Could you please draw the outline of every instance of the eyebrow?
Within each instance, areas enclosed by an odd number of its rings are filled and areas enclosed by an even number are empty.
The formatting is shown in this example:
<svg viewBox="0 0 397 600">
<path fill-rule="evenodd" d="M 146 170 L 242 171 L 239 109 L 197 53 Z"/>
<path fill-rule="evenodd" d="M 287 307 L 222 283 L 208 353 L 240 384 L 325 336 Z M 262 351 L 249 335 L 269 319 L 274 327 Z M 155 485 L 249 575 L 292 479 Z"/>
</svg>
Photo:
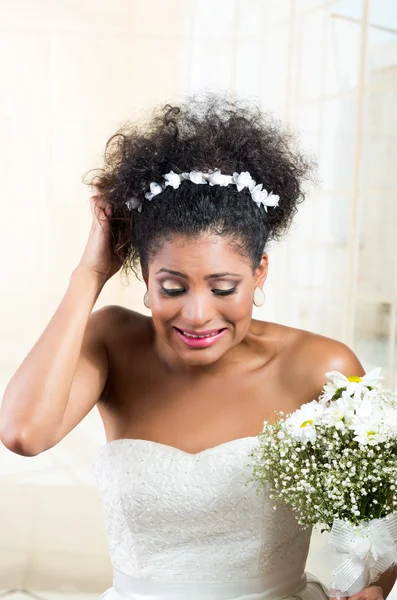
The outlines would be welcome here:
<svg viewBox="0 0 397 600">
<path fill-rule="evenodd" d="M 235 273 L 225 272 L 221 273 L 210 274 L 205 276 L 204 279 L 205 280 L 224 277 L 227 276 L 235 276 L 240 277 L 240 275 Z M 165 268 L 161 268 L 156 274 L 162 273 L 163 272 L 178 276 L 187 280 L 189 279 L 187 275 L 181 272 L 168 269 Z"/>
</svg>

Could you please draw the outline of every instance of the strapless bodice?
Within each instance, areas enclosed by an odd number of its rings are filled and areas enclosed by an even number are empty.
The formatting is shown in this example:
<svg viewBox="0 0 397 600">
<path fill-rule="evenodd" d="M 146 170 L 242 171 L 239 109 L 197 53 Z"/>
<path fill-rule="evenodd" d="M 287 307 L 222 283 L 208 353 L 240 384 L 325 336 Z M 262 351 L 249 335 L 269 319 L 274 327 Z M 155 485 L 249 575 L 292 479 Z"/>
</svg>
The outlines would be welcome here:
<svg viewBox="0 0 397 600">
<path fill-rule="evenodd" d="M 284 505 L 274 503 L 269 496 L 269 490 L 252 480 L 251 452 L 258 437 L 247 437 L 230 441 L 194 454 L 148 440 L 132 439 L 115 440 L 106 444 L 94 462 L 94 475 L 97 482 L 103 507 L 111 561 L 114 569 L 113 590 L 118 590 L 119 598 L 150 599 L 175 598 L 222 600 L 227 598 L 278 599 L 302 590 L 307 583 L 305 564 L 309 548 L 311 529 L 302 530 L 292 511 Z"/>
</svg>

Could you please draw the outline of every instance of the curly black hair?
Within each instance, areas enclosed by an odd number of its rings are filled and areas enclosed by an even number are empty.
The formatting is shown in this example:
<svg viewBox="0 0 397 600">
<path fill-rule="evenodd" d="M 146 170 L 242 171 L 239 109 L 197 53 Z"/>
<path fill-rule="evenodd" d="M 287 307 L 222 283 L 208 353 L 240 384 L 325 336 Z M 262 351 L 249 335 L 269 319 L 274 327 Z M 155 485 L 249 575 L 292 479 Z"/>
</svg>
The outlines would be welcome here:
<svg viewBox="0 0 397 600">
<path fill-rule="evenodd" d="M 205 92 L 189 96 L 177 106 L 169 104 L 152 109 L 148 121 L 124 124 L 107 142 L 104 157 L 104 168 L 95 170 L 96 174 L 86 183 L 97 186 L 105 200 L 112 206 L 111 229 L 115 251 L 122 261 L 122 270 L 127 275 L 129 268 L 138 276 L 139 267 L 145 274 L 151 257 L 161 248 L 161 244 L 177 235 L 192 237 L 208 232 L 226 236 L 244 257 L 251 261 L 253 270 L 258 266 L 269 239 L 278 240 L 288 229 L 300 203 L 305 199 L 304 183 L 313 179 L 314 160 L 305 156 L 296 146 L 296 138 L 290 128 L 282 124 L 273 116 L 263 111 L 255 101 L 239 98 L 228 92 Z M 236 185 L 223 186 L 197 185 L 184 180 L 176 190 L 171 185 L 150 201 L 144 199 L 151 182 L 165 183 L 163 175 L 172 170 L 176 173 L 195 171 L 212 171 L 216 169 L 227 175 L 248 171 L 255 182 L 263 184 L 263 188 L 280 196 L 279 206 L 266 209 L 253 201 L 248 187 L 238 192 Z M 134 197 L 143 203 L 142 211 L 128 209 L 126 202 Z"/>
</svg>

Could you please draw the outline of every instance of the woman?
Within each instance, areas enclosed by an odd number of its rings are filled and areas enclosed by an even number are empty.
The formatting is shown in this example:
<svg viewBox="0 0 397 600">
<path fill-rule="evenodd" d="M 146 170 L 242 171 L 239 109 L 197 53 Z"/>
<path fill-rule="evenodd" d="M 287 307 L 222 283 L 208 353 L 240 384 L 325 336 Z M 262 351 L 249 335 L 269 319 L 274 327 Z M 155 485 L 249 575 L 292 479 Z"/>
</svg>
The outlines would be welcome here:
<svg viewBox="0 0 397 600">
<path fill-rule="evenodd" d="M 262 305 L 268 268 L 267 244 L 287 230 L 303 195 L 302 184 L 311 177 L 312 164 L 294 148 L 292 135 L 258 109 L 225 95 L 208 94 L 202 99 L 193 96 L 179 106 L 166 106 L 155 111 L 148 123 L 126 126 L 108 141 L 105 166 L 91 181 L 96 192 L 91 199 L 93 221 L 85 251 L 71 278 L 64 298 L 44 332 L 12 378 L 5 393 L 1 415 L 1 440 L 10 450 L 26 456 L 36 455 L 59 443 L 96 404 L 104 424 L 107 442 L 93 465 L 105 512 L 114 577 L 113 586 L 102 595 L 109 600 L 124 599 L 145 600 L 255 600 L 293 596 L 307 600 L 327 598 L 326 591 L 317 579 L 304 571 L 311 533 L 300 529 L 290 509 L 280 505 L 275 512 L 268 493 L 257 494 L 251 476 L 249 455 L 265 420 L 271 420 L 277 410 L 290 412 L 319 395 L 327 371 L 338 370 L 348 375 L 363 375 L 364 369 L 352 351 L 340 342 L 305 331 L 251 318 L 253 304 Z M 153 311 L 150 318 L 120 306 L 107 306 L 91 312 L 104 284 L 120 269 L 141 269 L 147 288 L 145 303 Z"/>
</svg>

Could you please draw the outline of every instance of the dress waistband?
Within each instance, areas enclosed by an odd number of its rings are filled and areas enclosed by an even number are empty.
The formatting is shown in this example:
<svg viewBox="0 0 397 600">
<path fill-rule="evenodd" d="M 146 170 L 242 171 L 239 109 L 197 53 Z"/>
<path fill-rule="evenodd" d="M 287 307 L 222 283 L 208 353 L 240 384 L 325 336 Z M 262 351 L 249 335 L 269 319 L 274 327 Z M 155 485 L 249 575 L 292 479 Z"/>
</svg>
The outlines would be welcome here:
<svg viewBox="0 0 397 600">
<path fill-rule="evenodd" d="M 157 581 L 152 579 L 135 578 L 125 574 L 114 568 L 113 573 L 113 588 L 124 598 L 134 600 L 231 600 L 235 598 L 239 600 L 278 600 L 298 593 L 307 583 L 306 573 L 303 573 L 300 579 L 287 582 L 278 574 L 272 582 L 270 576 L 226 581 L 180 582 Z"/>
</svg>

